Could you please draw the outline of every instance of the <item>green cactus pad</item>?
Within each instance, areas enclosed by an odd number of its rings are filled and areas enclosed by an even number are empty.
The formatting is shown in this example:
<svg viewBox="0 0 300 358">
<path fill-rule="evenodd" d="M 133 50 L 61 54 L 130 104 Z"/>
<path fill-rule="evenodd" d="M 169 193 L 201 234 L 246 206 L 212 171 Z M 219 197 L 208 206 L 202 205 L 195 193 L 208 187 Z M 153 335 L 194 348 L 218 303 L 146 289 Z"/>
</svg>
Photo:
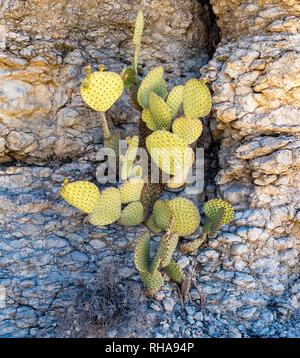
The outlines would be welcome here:
<svg viewBox="0 0 300 358">
<path fill-rule="evenodd" d="M 224 208 L 224 212 L 223 217 L 221 221 L 221 225 L 229 223 L 233 218 L 234 214 L 234 211 L 231 205 L 225 201 L 218 199 L 212 199 L 207 202 L 204 206 L 204 212 L 212 221 L 220 208 L 222 207 Z"/>
<path fill-rule="evenodd" d="M 127 138 L 128 146 L 125 156 L 126 157 L 121 157 L 119 158 L 123 161 L 122 165 L 121 174 L 121 178 L 126 181 L 129 177 L 130 171 L 131 173 L 132 166 L 135 160 L 138 148 L 139 142 L 139 137 L 134 135 L 131 139 L 130 137 Z"/>
<path fill-rule="evenodd" d="M 179 237 L 177 233 L 169 233 L 171 234 L 167 234 L 162 238 L 166 240 L 165 242 L 165 246 L 166 248 L 164 254 L 164 256 L 162 256 L 161 266 L 164 267 L 168 266 L 171 261 L 172 256 L 176 248 L 178 243 Z"/>
<path fill-rule="evenodd" d="M 174 119 L 176 116 L 183 99 L 183 92 L 184 86 L 180 85 L 175 87 L 170 91 L 170 92 L 167 98 L 166 102 L 170 109 L 171 119 Z"/>
<path fill-rule="evenodd" d="M 152 214 L 147 221 L 146 224 L 146 225 L 152 232 L 157 233 L 161 232 L 162 230 L 162 229 L 158 227 L 155 221 L 155 218 Z"/>
<path fill-rule="evenodd" d="M 60 192 L 61 195 L 67 203 L 80 210 L 87 214 L 91 213 L 94 208 L 97 204 L 100 198 L 100 194 L 99 190 L 95 184 L 85 181 L 77 181 L 79 182 L 68 183 L 64 184 L 61 189 Z"/>
<path fill-rule="evenodd" d="M 122 71 L 121 76 L 122 79 L 124 84 L 124 89 L 127 89 L 132 87 L 136 83 L 135 80 L 135 76 L 134 69 L 130 67 L 126 68 Z"/>
<path fill-rule="evenodd" d="M 135 249 L 134 258 L 135 266 L 137 270 L 141 272 L 148 271 L 150 267 L 150 236 L 149 232 L 145 232 L 138 240 Z"/>
<path fill-rule="evenodd" d="M 204 240 L 200 239 L 196 239 L 182 245 L 181 245 L 180 249 L 184 254 L 188 254 L 192 252 L 197 250 L 200 247 Z M 205 236 L 206 238 L 206 235 Z"/>
<path fill-rule="evenodd" d="M 146 138 L 146 145 L 147 149 L 157 166 L 159 166 L 161 170 L 172 175 L 178 174 L 182 173 L 185 169 L 185 167 L 191 167 L 193 163 L 194 159 L 194 154 L 192 149 L 177 135 L 167 131 L 156 131 Z"/>
<path fill-rule="evenodd" d="M 81 87 L 81 95 L 84 101 L 94 110 L 102 112 L 106 112 L 117 100 L 121 95 L 124 88 L 124 84 L 121 76 L 116 73 L 110 72 L 97 71 L 92 73 L 88 75 L 84 80 Z"/>
<path fill-rule="evenodd" d="M 142 11 L 140 10 L 137 15 L 136 19 L 134 32 L 133 39 L 133 44 L 136 46 L 140 46 L 141 42 L 141 40 L 144 24 L 144 20 Z"/>
<path fill-rule="evenodd" d="M 104 189 L 100 195 L 100 198 L 97 204 L 93 210 L 89 215 L 89 222 L 93 225 L 101 226 L 108 225 L 113 223 L 119 219 L 121 214 L 121 196 L 119 190 L 115 188 L 108 188 Z"/>
<path fill-rule="evenodd" d="M 121 225 L 130 226 L 138 225 L 142 223 L 143 219 L 143 208 L 142 204 L 138 201 L 129 204 L 122 210 L 120 218 L 118 221 Z"/>
<path fill-rule="evenodd" d="M 213 219 L 211 219 L 210 232 L 208 233 L 212 236 L 215 236 L 220 228 L 221 224 L 222 226 L 221 222 L 222 222 L 225 210 L 224 207 L 220 207 L 215 215 Z"/>
<path fill-rule="evenodd" d="M 198 210 L 190 200 L 183 198 L 175 198 L 167 202 L 173 214 L 174 220 L 173 226 L 172 228 L 172 232 L 177 232 L 179 236 L 184 236 L 193 234 L 197 229 L 200 223 L 200 215 Z"/>
<path fill-rule="evenodd" d="M 125 204 L 136 201 L 140 200 L 142 190 L 144 185 L 144 181 L 142 179 L 138 178 L 134 178 L 122 184 L 119 188 L 119 189 L 121 196 L 121 202 Z"/>
<path fill-rule="evenodd" d="M 201 120 L 197 119 L 189 119 L 184 117 L 180 117 L 176 119 L 175 119 L 172 125 L 172 131 L 180 137 L 188 144 L 190 144 L 196 141 L 200 136 L 202 132 L 203 128 Z"/>
<path fill-rule="evenodd" d="M 140 276 L 141 280 L 145 285 L 147 289 L 146 292 L 147 296 L 152 296 L 159 291 L 159 290 L 162 286 L 164 282 L 163 278 L 161 274 L 158 270 L 155 270 L 152 275 L 149 271 L 146 271 L 140 272 Z"/>
<path fill-rule="evenodd" d="M 119 156 L 119 143 L 121 139 L 121 136 L 119 131 L 114 131 L 111 136 L 107 143 L 106 147 L 109 148 L 113 149 L 114 153 L 115 151 L 116 156 Z"/>
<path fill-rule="evenodd" d="M 202 117 L 208 115 L 211 109 L 211 97 L 210 92 L 204 81 L 196 79 L 191 79 L 185 84 L 183 92 L 183 105 L 184 113 L 186 118 L 197 118 Z"/>
<path fill-rule="evenodd" d="M 157 129 L 155 121 L 151 114 L 149 109 L 148 108 L 144 108 L 142 112 L 142 119 L 146 124 L 149 129 L 153 131 L 156 131 Z"/>
<path fill-rule="evenodd" d="M 141 83 L 137 93 L 137 99 L 140 106 L 144 108 L 148 108 L 149 106 L 149 95 L 152 91 L 158 95 L 163 94 L 164 90 L 163 79 L 163 75 L 164 71 L 162 66 L 157 66 L 149 72 L 147 76 L 145 77 Z"/>
<path fill-rule="evenodd" d="M 165 268 L 165 271 L 170 278 L 175 282 L 176 282 L 180 284 L 182 280 L 183 276 L 183 273 L 181 268 L 178 264 L 174 262 L 170 262 Z"/>
<path fill-rule="evenodd" d="M 153 92 L 152 91 L 149 95 L 149 108 L 151 115 L 155 122 L 157 131 L 158 130 L 165 129 L 165 130 L 169 130 L 171 125 L 171 119 L 170 110 L 168 106 L 164 100 Z"/>
<path fill-rule="evenodd" d="M 152 215 L 153 215 L 156 226 L 164 230 L 168 228 L 172 216 L 172 212 L 171 210 L 166 202 L 161 200 L 157 200 L 154 205 L 153 208 Z"/>
</svg>

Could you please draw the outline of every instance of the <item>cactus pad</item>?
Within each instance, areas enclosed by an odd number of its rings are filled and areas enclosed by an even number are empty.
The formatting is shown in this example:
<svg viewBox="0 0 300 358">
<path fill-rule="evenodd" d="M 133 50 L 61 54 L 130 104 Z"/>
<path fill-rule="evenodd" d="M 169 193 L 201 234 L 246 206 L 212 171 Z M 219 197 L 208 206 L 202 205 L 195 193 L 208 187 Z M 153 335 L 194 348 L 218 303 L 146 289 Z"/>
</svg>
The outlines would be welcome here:
<svg viewBox="0 0 300 358">
<path fill-rule="evenodd" d="M 138 271 L 142 272 L 144 271 L 148 271 L 150 267 L 150 236 L 149 232 L 146 232 L 139 238 L 135 248 L 134 259 L 135 265 Z"/>
<path fill-rule="evenodd" d="M 171 210 L 166 202 L 161 200 L 157 200 L 154 205 L 153 208 L 152 215 L 153 215 L 156 226 L 164 230 L 168 228 L 172 216 L 172 212 Z"/>
<path fill-rule="evenodd" d="M 158 227 L 155 221 L 155 218 L 152 214 L 147 221 L 146 224 L 146 225 L 152 232 L 157 233 L 161 232 L 162 230 L 162 229 Z"/>
<path fill-rule="evenodd" d="M 181 245 L 180 249 L 184 254 L 188 254 L 196 250 L 200 247 L 204 240 L 202 239 L 196 239 L 182 245 Z M 205 237 L 206 239 L 206 234 Z"/>
<path fill-rule="evenodd" d="M 170 110 L 168 106 L 164 100 L 152 91 L 149 95 L 149 108 L 151 115 L 153 118 L 156 125 L 156 129 L 159 130 L 163 129 L 168 130 L 170 129 L 171 123 L 171 119 Z"/>
<path fill-rule="evenodd" d="M 141 42 L 141 40 L 144 24 L 143 14 L 141 10 L 139 10 L 136 19 L 134 32 L 133 39 L 133 44 L 136 46 L 140 46 Z"/>
<path fill-rule="evenodd" d="M 203 128 L 201 120 L 197 119 L 188 119 L 184 117 L 180 117 L 176 119 L 175 120 L 172 125 L 172 131 L 180 137 L 188 144 L 190 144 L 196 141 L 200 136 Z"/>
<path fill-rule="evenodd" d="M 168 266 L 171 261 L 172 256 L 176 248 L 178 243 L 179 237 L 177 233 L 169 233 L 171 234 L 167 234 L 161 239 L 164 240 L 165 240 L 165 249 L 164 254 L 162 257 L 161 266 L 164 267 Z"/>
<path fill-rule="evenodd" d="M 166 102 L 170 109 L 171 119 L 174 119 L 176 116 L 183 99 L 183 92 L 184 86 L 180 85 L 175 87 L 170 91 L 170 92 L 167 98 Z"/>
<path fill-rule="evenodd" d="M 164 90 L 163 79 L 163 75 L 164 71 L 162 66 L 157 66 L 148 73 L 141 83 L 137 93 L 137 99 L 140 106 L 144 108 L 148 108 L 149 106 L 149 95 L 152 91 L 153 92 L 159 95 L 163 94 Z"/>
<path fill-rule="evenodd" d="M 183 273 L 181 268 L 178 264 L 174 262 L 170 262 L 165 268 L 165 271 L 167 274 L 174 282 L 181 283 L 183 277 Z"/>
<path fill-rule="evenodd" d="M 212 236 L 215 236 L 220 228 L 222 220 L 223 220 L 224 213 L 225 211 L 224 207 L 220 207 L 212 220 L 210 219 L 211 222 L 209 234 Z"/>
<path fill-rule="evenodd" d="M 129 204 L 122 210 L 120 218 L 118 222 L 122 225 L 128 226 L 132 226 L 141 224 L 143 220 L 143 208 L 142 204 L 138 201 L 136 201 Z"/>
<path fill-rule="evenodd" d="M 146 145 L 147 149 L 155 163 L 159 166 L 161 170 L 172 175 L 179 174 L 183 172 L 185 167 L 191 167 L 193 163 L 194 159 L 194 154 L 192 149 L 177 135 L 167 131 L 156 131 L 146 138 Z"/>
<path fill-rule="evenodd" d="M 149 271 L 146 271 L 140 272 L 140 277 L 142 282 L 145 284 L 146 288 L 147 288 L 146 293 L 148 296 L 152 296 L 159 291 L 159 290 L 162 286 L 164 282 L 161 273 L 157 270 L 155 270 L 152 275 Z"/>
<path fill-rule="evenodd" d="M 92 211 L 97 204 L 100 198 L 100 194 L 99 190 L 95 184 L 85 181 L 77 181 L 79 182 L 68 183 L 64 184 L 61 189 L 60 192 L 61 195 L 67 203 L 84 212 L 88 214 L 92 212 Z"/>
<path fill-rule="evenodd" d="M 221 221 L 221 225 L 229 223 L 233 218 L 234 214 L 234 211 L 231 205 L 225 201 L 218 199 L 212 199 L 207 202 L 204 206 L 204 212 L 212 221 L 220 208 L 222 207 L 224 208 L 224 212 L 223 217 Z"/>
<path fill-rule="evenodd" d="M 149 109 L 148 108 L 144 108 L 142 112 L 142 119 L 146 124 L 149 129 L 153 131 L 157 130 L 156 124 L 154 119 L 151 114 Z"/>
<path fill-rule="evenodd" d="M 175 198 L 167 202 L 173 214 L 174 220 L 173 226 L 172 228 L 172 232 L 177 232 L 179 236 L 184 236 L 193 234 L 197 229 L 200 223 L 200 215 L 198 210 L 190 200 L 183 198 Z"/>
<path fill-rule="evenodd" d="M 128 144 L 128 148 L 126 152 L 125 156 L 126 157 L 122 156 L 119 158 L 123 161 L 122 165 L 121 174 L 121 178 L 126 181 L 129 177 L 130 173 L 132 169 L 132 166 L 135 160 L 138 148 L 139 142 L 139 137 L 137 136 L 133 136 L 132 138 L 128 137 L 127 140 Z"/>
<path fill-rule="evenodd" d="M 142 190 L 144 185 L 144 181 L 138 178 L 134 178 L 122 184 L 119 188 L 119 189 L 121 196 L 121 202 L 125 204 L 136 201 L 140 200 Z"/>
<path fill-rule="evenodd" d="M 109 72 L 98 71 L 87 75 L 82 84 L 81 89 L 81 94 L 84 101 L 94 110 L 102 112 L 106 112 L 117 100 L 121 95 L 124 88 L 124 84 L 122 78 L 117 73 Z"/>
<path fill-rule="evenodd" d="M 202 117 L 208 115 L 211 109 L 211 97 L 210 92 L 204 81 L 196 79 L 191 79 L 185 84 L 183 92 L 183 105 L 184 113 L 186 118 L 197 118 Z"/>
<path fill-rule="evenodd" d="M 111 224 L 119 219 L 121 214 L 121 196 L 119 190 L 115 188 L 108 188 L 104 189 L 100 195 L 99 201 L 93 210 L 89 215 L 89 221 L 92 225 L 96 225 L 100 226 L 107 225 Z"/>
</svg>

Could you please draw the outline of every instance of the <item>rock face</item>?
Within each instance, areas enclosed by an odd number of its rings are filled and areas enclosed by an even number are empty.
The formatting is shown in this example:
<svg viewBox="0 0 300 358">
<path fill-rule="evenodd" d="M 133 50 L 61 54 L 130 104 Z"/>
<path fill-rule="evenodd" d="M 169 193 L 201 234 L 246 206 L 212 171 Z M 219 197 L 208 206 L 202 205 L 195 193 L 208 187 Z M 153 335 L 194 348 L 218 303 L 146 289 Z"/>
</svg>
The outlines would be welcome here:
<svg viewBox="0 0 300 358">
<path fill-rule="evenodd" d="M 117 224 L 104 229 L 88 225 L 85 216 L 66 204 L 58 194 L 64 178 L 94 181 L 97 164 L 95 155 L 103 140 L 98 115 L 83 103 L 78 90 L 87 64 L 95 70 L 100 63 L 108 69 L 119 72 L 130 63 L 133 52 L 131 41 L 136 13 L 141 7 L 146 19 L 139 70 L 141 76 L 158 64 L 164 65 L 167 83 L 180 84 L 192 77 L 199 77 L 199 69 L 210 85 L 213 97 L 213 113 L 209 127 L 204 125 L 204 137 L 209 139 L 212 132 L 214 141 L 202 139 L 206 154 L 220 152 L 211 165 L 218 173 L 213 184 L 207 186 L 205 196 L 211 199 L 217 195 L 232 203 L 236 212 L 234 221 L 202 246 L 196 256 L 187 257 L 176 251 L 175 259 L 186 271 L 190 265 L 201 268 L 197 275 L 197 283 L 205 297 L 204 312 L 187 303 L 183 313 L 173 283 L 167 283 L 155 302 L 149 300 L 150 321 L 159 322 L 139 333 L 133 328 L 129 333 L 149 337 L 300 337 L 297 315 L 299 304 L 299 277 L 300 199 L 299 195 L 300 179 L 300 103 L 299 2 L 295 0 L 252 1 L 240 0 L 211 0 L 221 35 L 221 40 L 211 60 L 212 51 L 218 40 L 218 31 L 207 0 L 139 1 L 100 0 L 92 1 L 9 0 L 1 2 L 0 15 L 0 176 L 0 337 L 54 337 L 58 314 L 70 305 L 74 280 L 88 280 L 105 264 L 115 264 L 117 258 L 121 258 L 120 277 L 140 282 L 132 259 L 134 243 L 145 227 L 125 228 Z M 138 112 L 133 112 L 125 95 L 108 112 L 109 125 L 131 135 L 137 130 Z M 199 291 L 191 287 L 191 299 L 200 300 Z"/>
<path fill-rule="evenodd" d="M 84 69 L 89 63 L 95 71 L 101 63 L 109 70 L 119 72 L 132 61 L 133 51 L 132 38 L 135 19 L 138 10 L 142 8 L 145 16 L 145 27 L 141 52 L 140 73 L 144 75 L 155 66 L 163 63 L 167 79 L 174 81 L 185 82 L 187 78 L 197 75 L 199 68 L 208 61 L 208 52 L 212 50 L 209 41 L 209 13 L 196 1 L 141 1 L 126 2 L 117 0 L 79 1 L 33 1 L 10 0 L 2 2 L 0 25 L 0 97 L 1 101 L 0 114 L 0 162 L 7 162 L 15 158 L 34 164 L 46 164 L 50 159 L 57 158 L 62 159 L 69 158 L 73 159 L 93 150 L 94 145 L 101 142 L 102 135 L 97 114 L 86 106 L 80 96 L 79 87 L 85 75 Z M 108 115 L 115 124 L 129 131 L 134 130 L 132 124 L 137 121 L 126 100 L 120 101 L 109 111 Z"/>
<path fill-rule="evenodd" d="M 224 254 L 223 269 L 236 272 L 233 282 L 240 288 L 250 288 L 273 295 L 275 302 L 287 289 L 287 284 L 295 285 L 299 273 L 300 205 L 300 100 L 299 85 L 300 81 L 299 24 L 300 5 L 298 1 L 234 1 L 212 0 L 213 9 L 218 18 L 217 22 L 220 28 L 222 39 L 212 59 L 200 72 L 210 83 L 213 94 L 213 104 L 214 118 L 210 124 L 215 139 L 220 141 L 219 160 L 220 169 L 216 178 L 219 195 L 234 206 L 236 214 L 229 233 L 221 234 L 208 245 Z M 253 311 L 243 310 L 239 314 L 246 319 L 253 317 Z M 291 297 L 295 309 L 299 307 L 296 299 Z M 243 295 L 241 295 L 237 306 L 243 305 Z M 205 261 L 205 255 L 200 259 Z"/>
</svg>

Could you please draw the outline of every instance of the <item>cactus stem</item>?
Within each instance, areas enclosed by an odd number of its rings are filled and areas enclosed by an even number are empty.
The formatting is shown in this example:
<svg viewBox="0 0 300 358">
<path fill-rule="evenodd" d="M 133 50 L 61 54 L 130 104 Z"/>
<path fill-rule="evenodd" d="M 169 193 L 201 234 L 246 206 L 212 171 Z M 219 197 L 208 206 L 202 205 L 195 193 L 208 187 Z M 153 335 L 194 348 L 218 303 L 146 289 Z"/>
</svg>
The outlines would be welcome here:
<svg viewBox="0 0 300 358">
<path fill-rule="evenodd" d="M 105 112 L 99 112 L 100 114 L 100 118 L 103 131 L 104 137 L 104 139 L 105 141 L 110 139 L 111 137 L 110 131 L 108 125 L 105 114 Z"/>
</svg>

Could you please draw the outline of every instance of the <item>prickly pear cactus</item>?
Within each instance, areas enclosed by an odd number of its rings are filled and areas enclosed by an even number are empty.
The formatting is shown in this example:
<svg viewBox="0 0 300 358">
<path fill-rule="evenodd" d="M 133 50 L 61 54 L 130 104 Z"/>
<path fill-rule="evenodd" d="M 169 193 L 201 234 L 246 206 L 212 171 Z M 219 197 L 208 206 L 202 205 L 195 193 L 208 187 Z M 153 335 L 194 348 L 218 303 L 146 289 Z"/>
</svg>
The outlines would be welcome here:
<svg viewBox="0 0 300 358">
<path fill-rule="evenodd" d="M 132 226 L 141 224 L 144 218 L 143 215 L 143 208 L 142 204 L 138 201 L 129 204 L 122 210 L 119 222 L 122 225 L 128 226 Z"/>
<path fill-rule="evenodd" d="M 149 96 L 151 92 L 153 92 L 164 99 L 165 99 L 166 95 L 166 86 L 165 82 L 163 78 L 164 71 L 162 66 L 157 66 L 149 72 L 145 78 L 144 78 L 139 87 L 137 94 L 137 98 L 139 105 L 143 108 L 148 108 L 149 106 Z"/>
<path fill-rule="evenodd" d="M 191 167 L 193 163 L 194 159 L 194 155 L 193 151 L 180 137 L 173 133 L 167 131 L 163 131 L 159 130 L 154 132 L 146 138 L 146 146 L 149 153 L 156 164 L 160 169 L 166 173 L 173 175 L 179 174 L 183 171 L 185 167 Z"/>
<path fill-rule="evenodd" d="M 183 274 L 181 267 L 176 263 L 175 262 L 171 262 L 165 267 L 165 271 L 170 278 L 171 279 L 175 282 L 179 283 L 180 284 L 182 282 Z"/>
<path fill-rule="evenodd" d="M 138 178 L 133 178 L 123 183 L 119 188 L 119 189 L 121 196 L 121 202 L 125 204 L 140 200 L 142 191 L 144 185 L 144 181 L 142 179 Z"/>
<path fill-rule="evenodd" d="M 100 194 L 99 190 L 95 184 L 85 181 L 81 181 L 70 183 L 66 180 L 60 191 L 60 193 L 64 200 L 72 206 L 88 214 L 91 213 L 97 204 L 100 198 Z"/>
<path fill-rule="evenodd" d="M 229 223 L 233 218 L 234 214 L 234 211 L 232 207 L 228 202 L 218 199 L 214 199 L 210 200 L 205 204 L 203 209 L 205 214 L 212 220 L 213 220 L 218 211 L 221 207 L 224 208 L 224 213 L 221 221 L 221 225 Z"/>
<path fill-rule="evenodd" d="M 184 87 L 183 85 L 179 85 L 179 86 L 174 87 L 170 92 L 167 98 L 166 102 L 168 106 L 170 109 L 171 119 L 174 119 L 176 116 L 178 112 L 179 108 L 182 103 L 183 99 L 183 93 Z"/>
<path fill-rule="evenodd" d="M 101 226 L 108 225 L 113 223 L 119 219 L 121 215 L 121 196 L 119 190 L 115 188 L 107 188 L 102 191 L 100 198 L 97 204 L 89 215 L 89 222 L 93 225 Z"/>
<path fill-rule="evenodd" d="M 176 232 L 180 236 L 184 236 L 193 234 L 197 229 L 200 223 L 200 215 L 198 210 L 190 200 L 183 198 L 177 197 L 167 202 L 172 212 L 174 219 L 172 230 L 172 232 Z"/>
<path fill-rule="evenodd" d="M 177 135 L 184 140 L 186 144 L 190 144 L 196 141 L 200 136 L 203 128 L 202 123 L 199 119 L 189 119 L 184 117 L 180 117 L 176 119 L 175 119 L 172 125 L 172 129 L 173 133 Z"/>
<path fill-rule="evenodd" d="M 204 81 L 196 79 L 191 79 L 185 84 L 183 92 L 183 105 L 184 113 L 186 118 L 199 118 L 208 115 L 211 109 L 211 97 L 210 92 Z"/>
<path fill-rule="evenodd" d="M 124 88 L 124 84 L 121 76 L 116 73 L 110 72 L 98 71 L 87 75 L 82 84 L 81 89 L 81 95 L 84 101 L 93 109 L 100 112 L 106 112 L 117 100 L 121 95 Z"/>
<path fill-rule="evenodd" d="M 163 99 L 153 92 L 152 91 L 149 95 L 149 110 L 151 115 L 154 120 L 155 126 L 156 126 L 156 130 L 158 130 L 162 129 L 169 130 L 171 126 L 171 117 L 170 110 L 167 104 Z"/>
</svg>

